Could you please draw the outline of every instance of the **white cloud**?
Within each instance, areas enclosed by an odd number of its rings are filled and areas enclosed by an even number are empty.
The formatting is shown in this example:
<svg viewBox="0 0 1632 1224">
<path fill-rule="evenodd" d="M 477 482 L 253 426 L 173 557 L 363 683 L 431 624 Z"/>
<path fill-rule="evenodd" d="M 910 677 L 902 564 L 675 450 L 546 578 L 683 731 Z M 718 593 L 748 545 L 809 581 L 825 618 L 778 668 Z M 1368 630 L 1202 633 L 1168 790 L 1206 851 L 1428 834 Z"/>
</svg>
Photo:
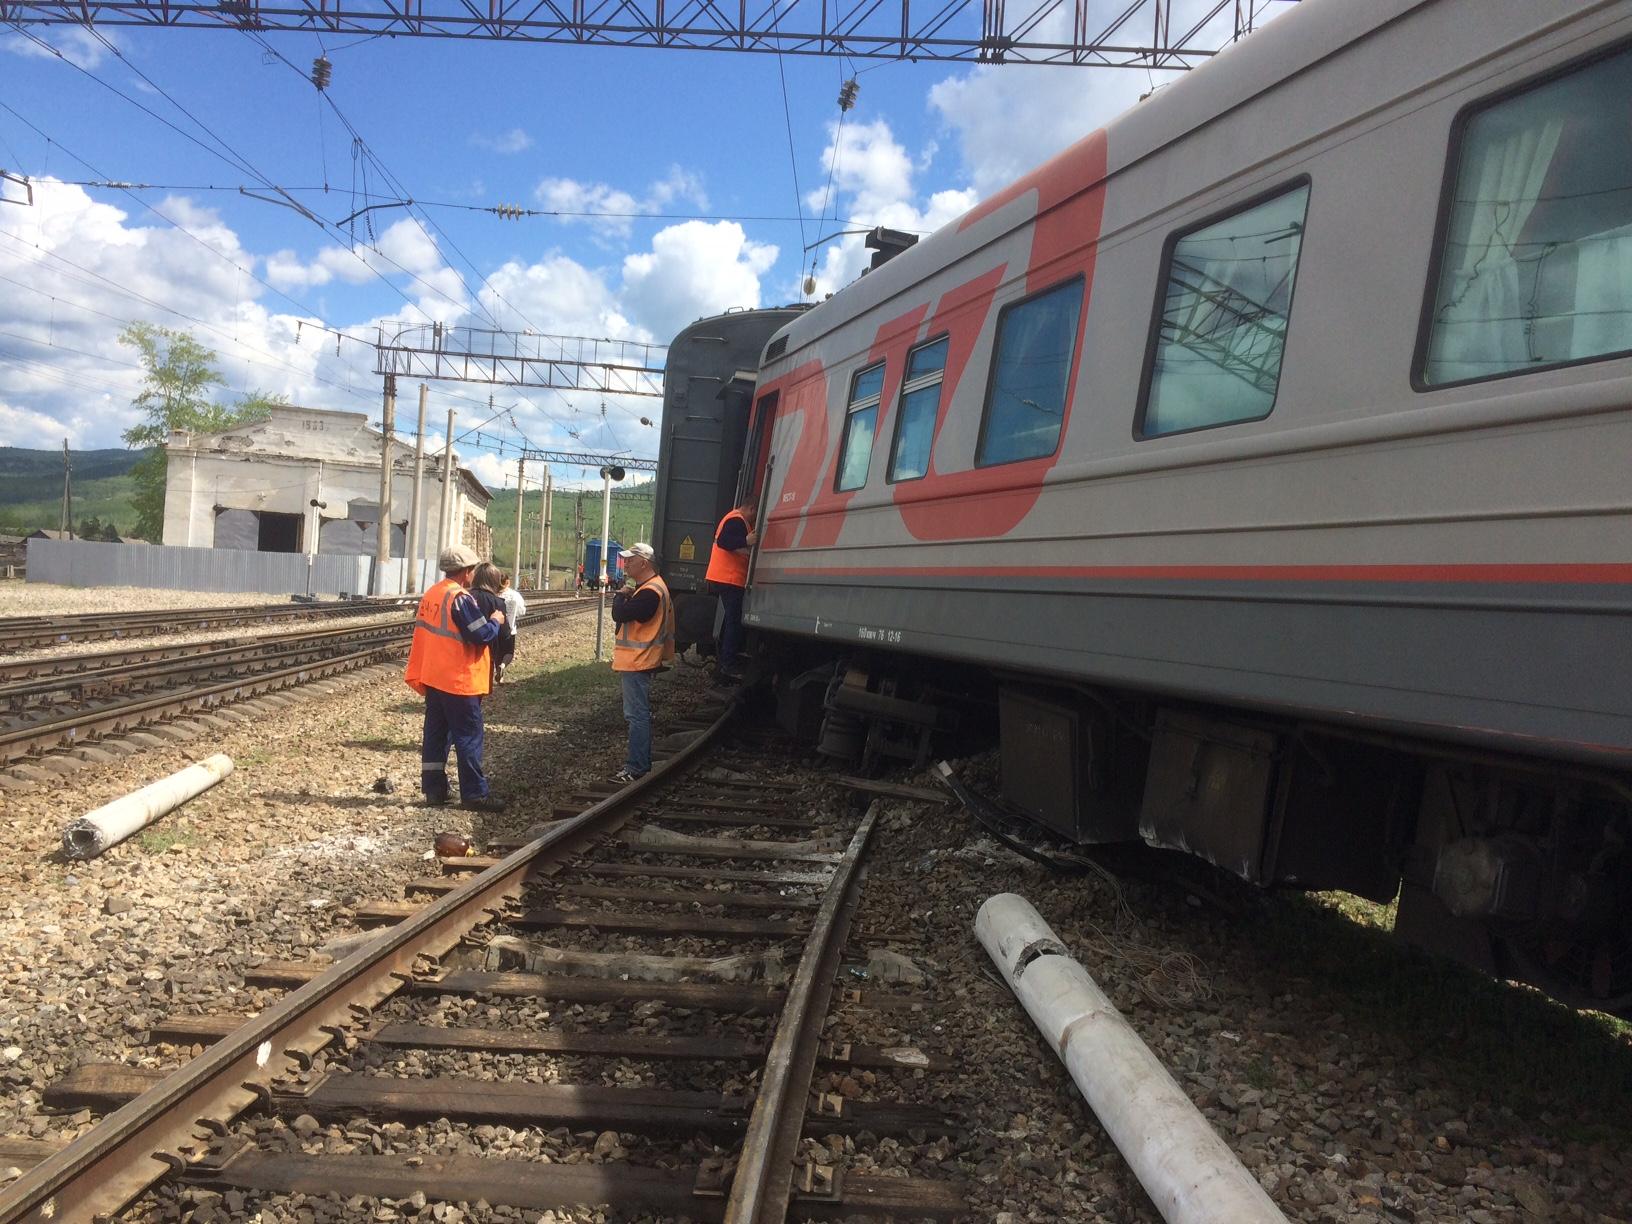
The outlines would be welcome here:
<svg viewBox="0 0 1632 1224">
<path fill-rule="evenodd" d="M 309 264 L 303 263 L 292 249 L 283 249 L 267 257 L 265 264 L 265 276 L 270 283 L 280 290 L 301 289 L 327 284 L 333 277 L 333 271 L 320 261 Z"/>
<path fill-rule="evenodd" d="M 758 307 L 760 300 L 760 276 L 774 265 L 779 251 L 774 245 L 752 242 L 736 222 L 685 221 L 658 231 L 648 252 L 629 255 L 623 260 L 623 300 L 631 315 L 654 334 L 667 339 L 698 317 L 719 313 L 730 307 Z"/>
<path fill-rule="evenodd" d="M 322 286 L 336 280 L 352 285 L 362 285 L 381 277 L 412 299 L 412 306 L 424 317 L 448 322 L 457 318 L 468 306 L 468 294 L 459 273 L 446 264 L 436 242 L 417 219 L 405 216 L 387 227 L 372 245 L 324 247 L 310 262 L 303 262 L 295 252 L 284 248 L 265 258 L 265 278 L 281 291 Z"/>
<path fill-rule="evenodd" d="M 473 133 L 470 138 L 470 144 L 499 154 L 508 155 L 520 153 L 531 147 L 534 142 L 528 133 L 520 127 L 514 127 L 506 131 L 492 134 Z"/>
<path fill-rule="evenodd" d="M 8 444 L 49 448 L 68 435 L 75 446 L 112 446 L 137 417 L 130 405 L 142 382 L 135 352 L 116 339 L 125 322 L 146 321 L 189 332 L 214 352 L 227 383 L 222 398 L 263 390 L 314 407 L 377 413 L 380 389 L 367 339 L 389 318 L 491 325 L 490 310 L 502 326 L 557 335 L 664 341 L 697 316 L 761 302 L 761 278 L 776 261 L 776 248 L 751 241 L 738 224 L 690 222 L 661 229 L 648 247 L 601 271 L 553 250 L 503 263 L 478 286 L 472 303 L 435 242 L 407 218 L 380 233 L 379 252 L 335 246 L 249 251 L 219 215 L 183 197 L 167 199 L 157 206 L 198 238 L 100 201 L 82 188 L 36 179 L 36 207 L 0 220 L 0 293 L 0 437 Z M 634 397 L 533 390 L 509 393 L 509 407 L 534 443 L 561 448 L 651 453 L 653 443 L 637 417 L 652 414 L 654 402 Z M 340 342 L 297 306 L 290 310 L 251 274 L 256 270 L 285 294 L 351 281 L 384 308 L 379 318 L 334 318 L 335 325 L 366 342 Z M 434 387 L 435 420 L 451 402 L 464 429 L 478 420 L 471 388 Z M 416 299 L 413 305 L 392 304 L 373 268 Z M 683 177 L 667 180 L 675 192 L 695 190 Z"/>
<path fill-rule="evenodd" d="M 3 430 L 10 445 L 49 446 L 67 434 L 77 446 L 114 446 L 137 417 L 130 405 L 143 377 L 134 351 L 117 340 L 125 323 L 143 321 L 189 332 L 215 352 L 227 385 L 224 397 L 263 390 L 330 407 L 356 409 L 373 406 L 378 393 L 369 349 L 351 344 L 336 356 L 334 345 L 291 315 L 272 313 L 259 301 L 265 290 L 250 273 L 258 261 L 216 213 L 184 198 L 168 198 L 155 207 L 187 228 L 187 232 L 158 223 L 139 224 L 122 209 L 97 201 L 83 190 L 46 179 L 35 181 L 35 208 L 7 215 L 0 225 L 0 275 L 8 279 L 0 301 L 0 364 L 5 369 Z"/>
<path fill-rule="evenodd" d="M 833 189 L 828 213 L 837 213 L 864 226 L 882 226 L 912 232 L 929 232 L 965 213 L 978 199 L 971 189 L 951 189 L 935 192 L 922 204 L 915 202 L 915 176 L 924 166 L 915 164 L 884 118 L 865 123 L 828 124 L 829 142 L 823 161 L 824 186 L 806 195 L 811 207 L 819 210 L 827 194 L 826 177 L 831 172 Z M 834 291 L 856 279 L 872 255 L 863 245 L 863 236 L 855 233 L 821 247 L 817 269 L 817 297 Z M 829 221 L 828 229 L 839 228 Z"/>
<path fill-rule="evenodd" d="M 489 452 L 474 452 L 460 457 L 463 466 L 473 472 L 484 485 L 491 490 L 514 487 L 515 481 L 515 463 L 514 459 L 502 460 L 496 455 Z"/>
<path fill-rule="evenodd" d="M 479 294 L 485 314 L 490 311 L 504 327 L 553 334 L 632 337 L 632 326 L 623 315 L 612 291 L 598 274 L 555 251 L 530 264 L 512 260 L 495 270 L 488 278 Z"/>
<path fill-rule="evenodd" d="M 708 200 L 699 176 L 678 166 L 671 166 L 666 176 L 649 184 L 641 196 L 603 183 L 588 183 L 568 178 L 554 177 L 542 180 L 534 190 L 535 200 L 546 210 L 563 214 L 561 220 L 568 223 L 586 223 L 605 236 L 627 237 L 636 217 L 663 212 L 684 202 L 700 209 L 707 209 Z"/>
<path fill-rule="evenodd" d="M 48 440 L 54 442 L 66 437 L 72 447 L 79 447 L 85 434 L 85 423 L 79 419 L 64 421 L 37 411 L 14 406 L 0 399 L 0 445 L 40 449 Z"/>
<path fill-rule="evenodd" d="M 1019 69 L 979 65 L 966 74 L 941 81 L 929 90 L 929 105 L 953 131 L 967 175 L 983 197 L 1017 179 L 1134 104 L 1151 86 L 1144 73 L 1038 68 Z"/>
<path fill-rule="evenodd" d="M 983 197 L 1009 184 L 1134 105 L 1142 96 L 1182 74 L 1170 71 L 1150 73 L 1137 69 L 1090 71 L 1069 67 L 1026 67 L 978 65 L 962 74 L 944 79 L 929 90 L 928 103 L 954 135 L 966 175 Z M 1221 5 L 1219 12 L 1190 39 L 1190 46 L 1224 47 L 1231 37 L 1233 14 Z M 1033 33 L 1035 38 L 1069 41 L 1074 9 L 1060 6 L 1045 17 Z M 1086 28 L 1098 33 L 1126 11 L 1125 0 L 1088 0 Z M 1119 38 L 1132 44 L 1148 38 L 1148 31 L 1125 25 Z M 1293 7 L 1282 3 L 1259 15 L 1259 27 Z"/>
<path fill-rule="evenodd" d="M 111 53 L 108 44 L 122 48 L 121 40 L 110 30 L 99 27 L 97 33 L 78 27 L 55 27 L 48 33 L 37 29 L 0 36 L 0 49 L 31 58 L 60 58 L 87 70 L 98 68 Z"/>
</svg>

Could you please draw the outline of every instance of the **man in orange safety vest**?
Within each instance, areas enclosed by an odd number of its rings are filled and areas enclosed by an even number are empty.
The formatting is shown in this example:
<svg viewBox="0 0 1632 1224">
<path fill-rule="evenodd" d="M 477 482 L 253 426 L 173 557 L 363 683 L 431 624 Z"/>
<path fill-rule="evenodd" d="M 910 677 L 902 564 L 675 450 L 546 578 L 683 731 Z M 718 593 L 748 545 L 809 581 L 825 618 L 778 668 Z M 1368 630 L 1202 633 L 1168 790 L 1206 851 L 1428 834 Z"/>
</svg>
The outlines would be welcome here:
<svg viewBox="0 0 1632 1224">
<path fill-rule="evenodd" d="M 481 700 L 490 690 L 489 645 L 504 631 L 505 615 L 500 610 L 486 616 L 467 589 L 479 559 L 474 551 L 461 545 L 444 550 L 439 559 L 444 578 L 426 591 L 418 606 L 404 681 L 427 700 L 422 739 L 422 788 L 428 805 L 444 805 L 450 799 L 446 762 L 450 740 L 457 758 L 461 807 L 482 811 L 503 811 L 505 804 L 491 794 L 482 765 L 484 731 Z"/>
<path fill-rule="evenodd" d="M 718 526 L 705 576 L 720 596 L 723 612 L 717 663 L 720 675 L 728 680 L 740 678 L 737 669 L 741 646 L 743 602 L 752 549 L 757 539 L 755 520 L 758 506 L 755 498 L 749 497 L 723 517 Z"/>
<path fill-rule="evenodd" d="M 611 667 L 620 674 L 624 714 L 630 730 L 625 764 L 612 780 L 626 784 L 644 775 L 651 767 L 651 680 L 675 656 L 675 619 L 671 594 L 658 572 L 652 545 L 639 542 L 620 552 L 630 586 L 614 595 L 611 613 L 616 629 Z"/>
</svg>

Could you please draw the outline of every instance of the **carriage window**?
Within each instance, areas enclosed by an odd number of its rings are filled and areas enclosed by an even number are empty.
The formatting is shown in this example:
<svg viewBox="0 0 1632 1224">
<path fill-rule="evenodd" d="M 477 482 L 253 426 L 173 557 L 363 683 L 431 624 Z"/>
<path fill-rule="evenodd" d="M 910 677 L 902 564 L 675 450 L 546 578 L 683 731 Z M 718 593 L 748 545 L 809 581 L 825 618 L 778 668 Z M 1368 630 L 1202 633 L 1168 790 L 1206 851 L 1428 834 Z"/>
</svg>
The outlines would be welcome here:
<svg viewBox="0 0 1632 1224">
<path fill-rule="evenodd" d="M 1421 381 L 1433 385 L 1497 376 L 1632 351 L 1632 51 L 1624 51 L 1478 111 L 1463 127 L 1448 218 L 1438 256 L 1440 270 Z"/>
<path fill-rule="evenodd" d="M 944 337 L 933 343 L 919 347 L 909 354 L 888 477 L 891 482 L 921 478 L 927 473 L 930 451 L 940 400 L 948 340 Z"/>
<path fill-rule="evenodd" d="M 836 491 L 850 491 L 861 487 L 866 483 L 883 382 L 884 366 L 882 362 L 857 373 L 854 379 L 847 410 L 836 482 Z"/>
<path fill-rule="evenodd" d="M 979 467 L 1050 455 L 1058 446 L 1083 294 L 1083 280 L 1077 279 L 1006 308 L 1000 318 L 984 418 L 975 460 Z"/>
<path fill-rule="evenodd" d="M 1145 438 L 1261 418 L 1269 414 L 1276 398 L 1309 193 L 1306 184 L 1177 238 L 1167 261 L 1165 291 L 1138 436 Z"/>
</svg>

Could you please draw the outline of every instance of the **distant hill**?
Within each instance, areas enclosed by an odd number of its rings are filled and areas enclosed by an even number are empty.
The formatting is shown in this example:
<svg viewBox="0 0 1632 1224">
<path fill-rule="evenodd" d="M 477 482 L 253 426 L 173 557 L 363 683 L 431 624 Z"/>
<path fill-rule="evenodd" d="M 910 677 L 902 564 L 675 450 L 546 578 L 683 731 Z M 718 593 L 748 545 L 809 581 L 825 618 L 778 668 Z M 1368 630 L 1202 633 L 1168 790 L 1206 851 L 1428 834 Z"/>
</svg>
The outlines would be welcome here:
<svg viewBox="0 0 1632 1224">
<path fill-rule="evenodd" d="M 25 534 L 39 528 L 59 527 L 62 489 L 62 451 L 0 447 L 0 533 Z M 129 474 L 141 452 L 120 448 L 70 451 L 73 480 L 73 513 L 76 525 L 90 515 L 106 523 L 111 519 L 126 534 L 134 527 L 136 517 L 132 504 L 134 486 Z"/>
</svg>

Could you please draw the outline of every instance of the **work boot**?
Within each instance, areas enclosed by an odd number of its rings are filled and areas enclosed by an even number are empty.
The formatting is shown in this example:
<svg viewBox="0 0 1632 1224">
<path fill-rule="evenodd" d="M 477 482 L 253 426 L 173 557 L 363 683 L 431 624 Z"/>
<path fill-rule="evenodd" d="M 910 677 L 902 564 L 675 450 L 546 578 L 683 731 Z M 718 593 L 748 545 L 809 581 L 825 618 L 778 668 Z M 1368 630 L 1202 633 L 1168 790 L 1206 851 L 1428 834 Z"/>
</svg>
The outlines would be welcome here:
<svg viewBox="0 0 1632 1224">
<path fill-rule="evenodd" d="M 462 799 L 460 806 L 467 810 L 496 813 L 505 811 L 507 806 L 504 800 L 492 795 Z"/>
</svg>

